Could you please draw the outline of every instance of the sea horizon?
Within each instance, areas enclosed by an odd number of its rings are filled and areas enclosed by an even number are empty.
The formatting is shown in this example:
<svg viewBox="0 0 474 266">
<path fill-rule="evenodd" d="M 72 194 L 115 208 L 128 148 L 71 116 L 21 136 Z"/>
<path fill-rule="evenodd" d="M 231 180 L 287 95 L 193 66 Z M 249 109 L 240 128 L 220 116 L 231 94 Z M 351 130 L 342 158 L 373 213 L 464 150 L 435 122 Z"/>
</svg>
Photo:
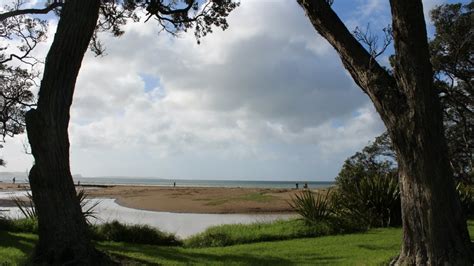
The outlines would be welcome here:
<svg viewBox="0 0 474 266">
<path fill-rule="evenodd" d="M 303 180 L 293 181 L 267 180 L 226 180 L 204 179 L 182 179 L 146 178 L 114 177 L 82 177 L 78 178 L 74 178 L 76 184 L 79 180 L 83 184 L 122 185 L 142 185 L 165 186 L 190 187 L 234 187 L 257 188 L 295 188 L 297 182 L 300 188 L 302 188 L 306 182 L 309 187 L 314 188 L 328 187 L 334 185 L 335 181 L 307 181 Z"/>
<path fill-rule="evenodd" d="M 156 186 L 172 186 L 176 185 L 178 187 L 231 187 L 254 188 L 295 188 L 297 183 L 301 189 L 305 183 L 311 188 L 321 188 L 333 186 L 336 181 L 326 181 L 296 180 L 229 180 L 207 179 L 173 179 L 165 178 L 143 177 L 111 176 L 87 177 L 80 175 L 73 175 L 74 184 L 89 185 L 133 185 Z M 27 179 L 25 174 L 21 175 L 11 173 L 14 175 L 0 175 L 0 182 L 12 182 L 13 176 L 16 176 L 16 183 L 27 183 Z"/>
</svg>

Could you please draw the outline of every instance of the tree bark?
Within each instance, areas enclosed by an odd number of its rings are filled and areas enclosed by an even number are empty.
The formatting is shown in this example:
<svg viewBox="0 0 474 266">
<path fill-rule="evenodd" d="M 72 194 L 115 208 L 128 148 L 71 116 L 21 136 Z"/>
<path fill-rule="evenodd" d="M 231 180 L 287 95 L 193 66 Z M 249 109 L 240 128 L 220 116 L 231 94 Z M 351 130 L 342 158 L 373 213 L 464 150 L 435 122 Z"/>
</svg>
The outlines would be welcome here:
<svg viewBox="0 0 474 266">
<path fill-rule="evenodd" d="M 96 251 L 89 238 L 87 225 L 77 197 L 69 166 L 69 143 L 68 134 L 69 114 L 77 76 L 84 56 L 97 23 L 100 1 L 94 0 L 67 0 L 64 4 L 54 39 L 46 59 L 44 73 L 40 88 L 37 109 L 30 110 L 26 116 L 26 120 L 28 136 L 35 162 L 30 172 L 29 177 L 33 198 L 38 216 L 39 238 L 33 258 L 33 263 L 87 265 L 101 262 L 102 254 Z"/>
<path fill-rule="evenodd" d="M 447 153 L 447 147 L 443 132 L 441 107 L 433 85 L 433 75 L 429 57 L 426 29 L 421 0 L 391 0 L 396 62 L 393 77 L 383 69 L 351 34 L 325 0 L 297 0 L 304 10 L 316 30 L 337 50 L 344 65 L 354 80 L 371 99 L 387 128 L 397 153 L 401 194 L 403 229 L 404 234 L 402 248 L 400 255 L 395 263 L 403 265 L 471 265 L 474 261 L 466 222 L 456 192 Z"/>
<path fill-rule="evenodd" d="M 398 118 L 403 122 L 397 127 L 392 127 L 392 140 L 399 156 L 399 175 L 402 203 L 402 217 L 404 232 L 402 249 L 397 263 L 403 265 L 446 265 L 472 265 L 473 261 L 465 217 L 463 217 L 459 200 L 456 194 L 452 171 L 450 167 L 442 120 L 442 114 L 438 96 L 433 86 L 433 74 L 429 54 L 426 27 L 424 20 L 421 1 L 405 0 L 391 0 L 392 21 L 396 55 L 395 60 L 395 75 L 399 89 L 404 91 L 407 98 L 408 110 L 403 117 Z"/>
</svg>

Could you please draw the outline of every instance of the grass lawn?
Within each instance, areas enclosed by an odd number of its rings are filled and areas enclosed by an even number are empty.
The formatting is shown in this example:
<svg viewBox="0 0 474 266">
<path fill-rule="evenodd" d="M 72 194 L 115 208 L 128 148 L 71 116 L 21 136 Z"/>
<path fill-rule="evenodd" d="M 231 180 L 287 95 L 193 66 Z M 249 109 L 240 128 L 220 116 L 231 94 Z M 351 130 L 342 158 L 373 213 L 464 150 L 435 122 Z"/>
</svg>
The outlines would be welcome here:
<svg viewBox="0 0 474 266">
<path fill-rule="evenodd" d="M 288 220 L 279 220 L 272 222 L 265 222 L 249 224 L 229 224 L 210 227 L 205 231 L 184 240 L 185 247 L 218 247 L 267 241 L 284 240 L 300 238 L 307 238 L 334 234 L 331 226 L 326 222 L 322 222 L 309 226 L 301 219 L 292 219 Z"/>
<path fill-rule="evenodd" d="M 390 229 L 374 229 L 365 233 L 331 236 L 249 244 L 224 247 L 204 248 L 162 247 L 148 245 L 142 245 L 112 242 L 102 242 L 97 244 L 99 248 L 111 253 L 131 258 L 145 264 L 157 264 L 174 265 L 178 264 L 251 265 L 300 265 L 309 264 L 354 265 L 379 265 L 387 262 L 399 252 L 401 237 L 401 229 L 388 228 Z M 32 234 L 27 234 L 4 232 L 0 232 L 0 263 L 17 264 L 22 262 L 31 251 L 36 240 L 36 236 Z M 469 226 L 471 236 L 474 236 L 474 222 L 470 221 Z"/>
<path fill-rule="evenodd" d="M 248 265 L 313 265 L 317 264 L 362 265 L 377 265 L 389 261 L 391 257 L 395 256 L 400 249 L 401 229 L 376 229 L 366 233 L 358 234 L 289 240 L 285 241 L 265 242 L 224 247 L 206 248 L 183 248 L 161 247 L 142 245 L 136 245 L 132 246 L 125 243 L 100 243 L 99 247 L 112 253 L 136 259 L 142 262 L 172 265 L 181 264 Z"/>
<path fill-rule="evenodd" d="M 10 265 L 21 264 L 26 260 L 28 255 L 32 251 L 36 241 L 37 237 L 36 235 L 23 233 L 13 233 L 2 231 L 0 231 L 0 265 Z"/>
</svg>

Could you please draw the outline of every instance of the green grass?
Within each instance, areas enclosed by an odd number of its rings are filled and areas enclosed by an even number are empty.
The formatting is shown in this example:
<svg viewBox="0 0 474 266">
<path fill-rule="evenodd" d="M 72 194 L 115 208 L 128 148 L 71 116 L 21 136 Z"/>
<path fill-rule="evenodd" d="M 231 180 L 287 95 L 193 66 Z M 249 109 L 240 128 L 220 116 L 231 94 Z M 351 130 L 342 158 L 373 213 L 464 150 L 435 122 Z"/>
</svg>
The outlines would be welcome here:
<svg viewBox="0 0 474 266">
<path fill-rule="evenodd" d="M 279 220 L 274 222 L 268 223 L 240 224 L 233 224 L 210 227 L 205 231 L 189 238 L 184 241 L 185 246 L 190 247 L 214 247 L 257 242 L 281 240 L 329 235 L 335 233 L 328 222 L 320 222 L 309 226 L 303 220 L 297 219 L 291 220 Z"/>
<path fill-rule="evenodd" d="M 38 225 L 36 220 L 34 219 L 26 218 L 10 220 L 11 219 L 4 219 L 0 218 L 0 231 L 18 232 L 29 233 L 37 233 Z"/>
<path fill-rule="evenodd" d="M 364 233 L 289 240 L 210 248 L 194 248 L 168 247 L 112 242 L 101 242 L 96 245 L 102 250 L 136 260 L 144 264 L 182 265 L 190 264 L 205 265 L 311 265 L 320 264 L 343 265 L 379 265 L 387 262 L 399 252 L 401 237 L 401 228 L 388 228 L 386 229 L 374 229 Z M 0 232 L 0 264 L 19 264 L 25 261 L 27 255 L 31 252 L 37 237 L 31 234 Z M 469 221 L 469 233 L 474 237 L 474 221 Z"/>
<path fill-rule="evenodd" d="M 134 225 L 124 224 L 117 221 L 113 221 L 98 225 L 94 225 L 90 227 L 93 239 L 100 241 L 111 241 L 132 243 L 157 245 L 174 246 L 182 245 L 181 241 L 172 234 L 163 232 L 156 228 L 146 225 Z"/>
<path fill-rule="evenodd" d="M 174 234 L 163 232 L 156 228 L 151 226 L 145 225 L 124 224 L 117 221 L 113 221 L 98 225 L 90 225 L 89 229 L 93 240 L 102 241 L 112 241 L 144 244 L 174 246 L 182 245 L 182 241 L 175 236 Z M 0 219 L 0 231 L 31 233 L 37 233 L 38 227 L 37 221 L 33 219 L 24 218 L 22 219 Z"/>
<path fill-rule="evenodd" d="M 291 240 L 271 242 L 266 242 L 215 248 L 195 248 L 167 247 L 114 242 L 102 242 L 98 244 L 99 248 L 110 253 L 139 261 L 140 263 L 174 265 L 196 264 L 205 265 L 300 265 L 308 264 L 371 265 L 377 265 L 387 261 L 397 254 L 400 245 L 401 229 L 377 229 L 361 234 L 356 234 Z M 8 264 L 18 264 L 25 261 L 26 257 L 31 252 L 37 236 L 30 234 L 11 233 L 1 232 L 2 243 L 0 250 L 0 262 Z"/>
<path fill-rule="evenodd" d="M 400 247 L 401 229 L 376 229 L 367 233 L 302 239 L 239 245 L 220 248 L 206 248 L 194 249 L 146 246 L 132 246 L 121 243 L 101 243 L 100 248 L 116 254 L 136 259 L 143 262 L 169 265 L 184 264 L 245 265 L 313 265 L 323 264 L 340 265 L 378 265 L 388 261 L 398 253 Z"/>
<path fill-rule="evenodd" d="M 21 264 L 25 262 L 29 253 L 32 251 L 37 239 L 36 235 L 24 233 L 15 233 L 3 231 L 0 231 L 0 265 L 10 265 Z"/>
</svg>

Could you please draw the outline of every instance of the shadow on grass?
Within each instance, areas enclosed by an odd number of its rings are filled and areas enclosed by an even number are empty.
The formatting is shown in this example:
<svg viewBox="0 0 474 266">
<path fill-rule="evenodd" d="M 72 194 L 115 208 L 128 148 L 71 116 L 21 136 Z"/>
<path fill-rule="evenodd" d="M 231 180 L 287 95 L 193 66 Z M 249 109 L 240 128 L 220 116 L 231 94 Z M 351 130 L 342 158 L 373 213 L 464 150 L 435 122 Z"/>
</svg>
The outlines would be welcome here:
<svg viewBox="0 0 474 266">
<path fill-rule="evenodd" d="M 312 264 L 322 265 L 325 264 L 333 264 L 339 262 L 344 258 L 336 256 L 322 256 L 314 253 L 299 257 L 297 253 L 294 258 L 290 257 L 286 258 L 269 256 L 257 256 L 244 252 L 235 252 L 231 254 L 225 252 L 221 254 L 213 253 L 214 248 L 208 249 L 189 249 L 172 247 L 168 247 L 144 245 L 137 246 L 124 243 L 99 243 L 100 249 L 121 257 L 135 260 L 147 265 L 176 264 L 224 264 L 261 265 L 289 265 Z M 140 256 L 139 258 L 134 256 Z"/>
<path fill-rule="evenodd" d="M 33 239 L 29 238 L 19 235 L 15 235 L 12 233 L 4 231 L 0 231 L 0 248 L 2 247 L 15 248 L 26 254 L 30 254 L 33 250 L 34 246 L 37 242 Z"/>
<path fill-rule="evenodd" d="M 363 244 L 359 244 L 361 245 L 356 245 L 360 248 L 369 250 L 374 251 L 380 251 L 384 250 L 389 251 L 399 248 L 399 244 L 387 245 L 381 245 Z"/>
<path fill-rule="evenodd" d="M 25 263 L 29 256 L 33 251 L 36 242 L 34 239 L 4 231 L 0 231 L 0 250 L 8 249 L 5 254 L 0 255 L 0 265 L 4 261 L 10 261 L 10 263 L 21 264 Z M 19 251 L 19 253 L 24 254 L 19 257 L 17 252 L 14 252 L 10 249 L 15 249 Z"/>
<path fill-rule="evenodd" d="M 122 256 L 130 256 L 133 260 L 138 259 L 133 257 L 133 255 L 140 254 L 151 260 L 140 258 L 140 261 L 149 265 L 155 265 L 165 263 L 203 264 L 209 264 L 230 262 L 248 265 L 293 265 L 292 261 L 280 258 L 270 257 L 258 257 L 248 254 L 212 254 L 198 250 L 193 250 L 180 248 L 151 246 L 123 246 L 127 244 L 119 245 L 100 244 L 101 249 Z M 156 262 L 150 261 L 153 259 L 159 259 L 160 261 Z"/>
</svg>

